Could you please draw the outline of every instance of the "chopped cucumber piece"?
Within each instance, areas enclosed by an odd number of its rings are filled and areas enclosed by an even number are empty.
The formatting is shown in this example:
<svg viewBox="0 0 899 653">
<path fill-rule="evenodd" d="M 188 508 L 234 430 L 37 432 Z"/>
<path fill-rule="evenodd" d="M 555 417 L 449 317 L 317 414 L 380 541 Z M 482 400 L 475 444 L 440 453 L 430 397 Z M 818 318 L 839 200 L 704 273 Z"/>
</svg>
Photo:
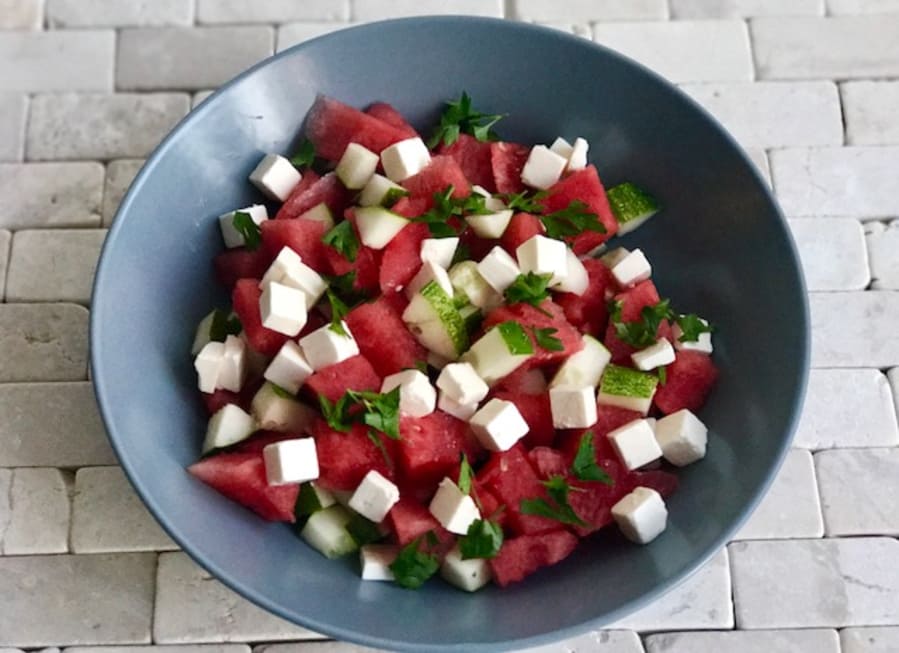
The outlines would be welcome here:
<svg viewBox="0 0 899 653">
<path fill-rule="evenodd" d="M 488 583 L 492 577 L 491 569 L 487 560 L 482 558 L 463 559 L 458 544 L 447 553 L 441 565 L 440 574 L 446 581 L 455 586 L 469 592 L 474 592 Z"/>
<path fill-rule="evenodd" d="M 459 312 L 464 322 L 467 332 L 470 334 L 474 332 L 479 328 L 484 316 L 478 308 L 469 304 L 459 307 Z"/>
<path fill-rule="evenodd" d="M 599 404 L 610 405 L 641 412 L 645 415 L 648 412 L 659 381 L 656 375 L 616 365 L 608 364 L 604 372 L 600 384 L 600 388 L 597 400 Z"/>
<path fill-rule="evenodd" d="M 631 182 L 626 182 L 608 189 L 607 194 L 610 206 L 619 224 L 618 234 L 622 235 L 634 230 L 648 220 L 660 210 L 660 205 L 651 195 Z"/>
<path fill-rule="evenodd" d="M 359 207 L 355 210 L 356 226 L 363 244 L 373 249 L 382 249 L 409 223 L 407 219 L 379 206 L 371 206 L 367 207 Z"/>
<path fill-rule="evenodd" d="M 331 210 L 324 202 L 323 202 L 316 205 L 299 216 L 300 218 L 324 223 L 327 230 L 333 228 L 335 224 Z"/>
<path fill-rule="evenodd" d="M 513 215 L 513 210 L 504 209 L 493 213 L 466 216 L 465 220 L 477 236 L 481 238 L 497 239 L 502 236 L 509 224 Z"/>
<path fill-rule="evenodd" d="M 284 432 L 303 432 L 312 423 L 317 413 L 310 407 L 296 400 L 282 389 L 269 382 L 264 382 L 253 398 L 251 404 L 251 411 L 256 421 L 261 429 Z"/>
<path fill-rule="evenodd" d="M 409 195 L 408 191 L 398 184 L 390 180 L 384 176 L 376 173 L 370 178 L 360 194 L 358 201 L 359 205 L 364 206 L 380 206 L 389 208 L 401 198 Z"/>
<path fill-rule="evenodd" d="M 468 347 L 469 339 L 465 321 L 451 297 L 436 282 L 431 281 L 412 297 L 409 305 L 403 313 L 403 318 L 419 342 L 429 350 L 454 361 Z"/>
<path fill-rule="evenodd" d="M 301 484 L 295 508 L 295 514 L 298 520 L 304 520 L 314 513 L 331 506 L 336 503 L 334 496 L 328 491 L 318 486 L 314 481 L 312 481 Z"/>
<path fill-rule="evenodd" d="M 336 503 L 335 504 L 311 514 L 300 533 L 301 537 L 311 546 L 327 557 L 333 559 L 353 552 L 358 550 L 358 545 L 349 531 L 347 527 L 354 515 L 346 508 Z"/>
<path fill-rule="evenodd" d="M 603 373 L 611 358 L 611 354 L 605 346 L 594 337 L 587 335 L 582 335 L 583 348 L 571 356 L 563 363 L 550 383 L 550 387 L 564 386 L 581 387 L 591 386 L 596 387 L 599 383 Z"/>
<path fill-rule="evenodd" d="M 226 404 L 213 415 L 209 421 L 202 450 L 204 454 L 215 449 L 227 447 L 244 440 L 257 430 L 257 425 L 253 417 L 248 414 L 235 404 Z"/>
<path fill-rule="evenodd" d="M 448 271 L 450 280 L 457 297 L 465 303 L 469 303 L 482 309 L 494 308 L 502 303 L 502 296 L 489 285 L 477 269 L 477 262 L 470 260 L 466 260 L 453 265 Z"/>
<path fill-rule="evenodd" d="M 462 358 L 473 366 L 480 377 L 490 386 L 516 369 L 529 358 L 533 355 L 533 346 L 523 328 L 515 322 L 506 322 L 491 329 L 472 345 Z"/>
<path fill-rule="evenodd" d="M 197 327 L 195 336 L 191 350 L 191 355 L 195 357 L 211 340 L 211 328 L 218 309 L 214 309 L 201 320 Z"/>
</svg>

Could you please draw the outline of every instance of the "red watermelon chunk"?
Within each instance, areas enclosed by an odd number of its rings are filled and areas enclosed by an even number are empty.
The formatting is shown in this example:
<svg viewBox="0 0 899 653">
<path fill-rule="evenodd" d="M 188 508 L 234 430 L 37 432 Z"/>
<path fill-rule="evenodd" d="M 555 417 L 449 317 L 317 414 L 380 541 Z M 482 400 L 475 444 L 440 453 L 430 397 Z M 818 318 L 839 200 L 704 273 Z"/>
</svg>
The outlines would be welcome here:
<svg viewBox="0 0 899 653">
<path fill-rule="evenodd" d="M 327 263 L 326 268 L 330 274 L 340 276 L 351 272 L 355 273 L 353 288 L 358 291 L 365 293 L 377 292 L 379 283 L 379 270 L 382 258 L 382 252 L 360 244 L 355 260 L 351 262 L 330 246 L 325 246 L 324 250 Z"/>
<path fill-rule="evenodd" d="M 609 351 L 611 355 L 611 362 L 621 365 L 632 365 L 631 355 L 638 349 L 621 340 L 617 337 L 615 328 L 611 322 L 610 322 L 607 328 L 604 340 L 604 345 Z M 656 333 L 658 338 L 665 338 L 670 340 L 672 336 L 671 326 L 667 321 L 663 320 L 659 325 Z"/>
<path fill-rule="evenodd" d="M 237 444 L 234 449 L 235 452 L 244 453 L 262 453 L 265 447 L 271 444 L 286 440 L 305 436 L 301 433 L 291 433 L 263 430 L 257 432 L 245 440 Z"/>
<path fill-rule="evenodd" d="M 311 209 L 322 203 L 326 204 L 334 216 L 340 216 L 352 200 L 352 194 L 343 185 L 334 173 L 329 173 L 320 178 L 313 177 L 313 183 L 303 188 L 303 184 L 307 176 L 316 175 L 311 171 L 304 174 L 304 178 L 292 192 L 275 216 L 278 220 L 298 218 Z"/>
<path fill-rule="evenodd" d="M 545 392 L 540 394 L 529 394 L 509 392 L 500 390 L 494 393 L 494 397 L 514 403 L 529 427 L 529 432 L 523 437 L 522 442 L 529 448 L 539 446 L 551 446 L 555 438 L 555 430 L 553 424 L 549 394 Z"/>
<path fill-rule="evenodd" d="M 227 404 L 235 404 L 245 410 L 248 408 L 242 402 L 240 394 L 220 388 L 211 393 L 201 393 L 201 397 L 207 412 L 211 416 L 217 412 Z"/>
<path fill-rule="evenodd" d="M 452 145 L 441 144 L 437 150 L 439 154 L 452 157 L 458 164 L 468 181 L 481 186 L 489 192 L 495 192 L 495 184 L 493 174 L 491 147 L 491 143 L 479 141 L 474 137 L 468 134 L 462 133 Z"/>
<path fill-rule="evenodd" d="M 583 333 L 602 338 L 608 317 L 606 293 L 615 283 L 608 267 L 599 260 L 587 259 L 582 262 L 588 273 L 589 283 L 586 291 L 581 296 L 570 293 L 559 293 L 554 296 L 554 301 L 562 307 L 568 321 Z"/>
<path fill-rule="evenodd" d="M 419 173 L 403 181 L 401 185 L 409 191 L 413 199 L 421 198 L 428 201 L 427 208 L 430 209 L 433 204 L 433 193 L 443 193 L 450 185 L 454 189 L 452 194 L 453 198 L 462 198 L 470 195 L 470 184 L 456 161 L 452 157 L 437 155 L 432 158 L 430 163 Z"/>
<path fill-rule="evenodd" d="M 575 548 L 578 541 L 576 537 L 566 530 L 555 530 L 537 535 L 522 535 L 505 541 L 497 556 L 489 561 L 494 581 L 502 587 L 521 580 L 543 567 L 555 564 L 567 557 Z"/>
<path fill-rule="evenodd" d="M 260 313 L 259 300 L 262 293 L 258 286 L 258 279 L 241 279 L 236 283 L 232 292 L 232 301 L 233 309 L 240 321 L 250 347 L 260 353 L 270 356 L 274 356 L 289 338 L 285 335 L 264 327 Z"/>
<path fill-rule="evenodd" d="M 326 489 L 350 491 L 355 490 L 362 479 L 370 470 L 375 470 L 389 479 L 393 479 L 393 471 L 388 465 L 383 453 L 368 435 L 368 427 L 362 424 L 354 424 L 349 432 L 344 433 L 331 429 L 324 420 L 316 420 L 309 431 L 315 439 L 320 471 L 320 475 L 316 482 Z M 386 438 L 381 439 L 392 458 L 393 441 Z"/>
<path fill-rule="evenodd" d="M 634 471 L 629 473 L 624 480 L 624 489 L 622 496 L 632 491 L 637 487 L 647 487 L 656 491 L 664 498 L 670 497 L 677 489 L 679 483 L 678 478 L 675 474 L 661 470 L 648 470 L 646 471 Z"/>
<path fill-rule="evenodd" d="M 361 354 L 368 359 L 379 376 L 387 376 L 405 369 L 414 368 L 419 361 L 426 360 L 427 352 L 409 332 L 399 314 L 383 296 L 372 302 L 360 304 L 349 312 L 345 319 L 359 346 Z"/>
<path fill-rule="evenodd" d="M 538 368 L 528 367 L 527 362 L 498 381 L 495 387 L 496 391 L 504 391 L 516 394 L 535 395 L 544 394 L 547 390 L 547 385 L 545 376 L 542 370 Z"/>
<path fill-rule="evenodd" d="M 614 296 L 614 301 L 621 301 L 621 320 L 624 322 L 633 322 L 641 319 L 641 312 L 644 307 L 648 307 L 655 306 L 661 300 L 656 287 L 650 279 L 639 283 L 633 287 Z"/>
<path fill-rule="evenodd" d="M 188 467 L 190 473 L 225 496 L 250 509 L 266 520 L 291 522 L 295 521 L 294 510 L 299 490 L 299 484 L 272 486 L 267 483 L 264 462 L 261 453 L 223 453 L 208 457 Z"/>
<path fill-rule="evenodd" d="M 590 165 L 585 168 L 574 172 L 565 177 L 548 189 L 549 194 L 542 203 L 547 213 L 565 209 L 574 199 L 586 203 L 589 212 L 596 214 L 605 229 L 605 233 L 593 231 L 584 231 L 576 236 L 567 238 L 576 254 L 583 255 L 612 237 L 618 231 L 618 224 L 611 210 L 604 188 L 594 165 Z"/>
<path fill-rule="evenodd" d="M 500 238 L 500 244 L 513 258 L 517 257 L 516 251 L 518 247 L 531 238 L 536 235 L 542 235 L 545 231 L 542 223 L 538 217 L 528 213 L 521 212 L 514 215 Z"/>
<path fill-rule="evenodd" d="M 422 197 L 416 198 L 412 198 L 408 196 L 403 196 L 389 209 L 393 212 L 403 217 L 412 218 L 422 215 L 428 211 L 432 205 L 432 199 Z"/>
<path fill-rule="evenodd" d="M 406 138 L 410 138 L 418 136 L 417 131 L 409 124 L 401 113 L 389 103 L 383 102 L 375 102 L 366 109 L 365 113 L 390 125 L 401 131 L 405 134 Z"/>
<path fill-rule="evenodd" d="M 306 379 L 305 387 L 313 396 L 316 401 L 318 394 L 333 402 L 339 400 L 348 390 L 361 391 L 379 391 L 381 383 L 381 379 L 375 371 L 367 359 L 360 355 L 356 355 L 336 364 L 321 368 Z"/>
<path fill-rule="evenodd" d="M 426 416 L 418 418 L 402 416 L 400 423 L 399 459 L 400 467 L 405 478 L 414 483 L 436 484 L 456 468 L 467 442 L 466 433 L 468 427 L 466 423 L 440 411 L 436 411 Z"/>
<path fill-rule="evenodd" d="M 326 232 L 326 225 L 321 222 L 309 220 L 266 220 L 260 226 L 263 247 L 268 255 L 271 262 L 284 247 L 289 247 L 297 253 L 305 264 L 317 271 L 324 271 L 326 260 L 325 251 L 326 247 L 322 242 L 322 238 Z"/>
<path fill-rule="evenodd" d="M 419 270 L 421 266 L 421 242 L 431 236 L 427 225 L 420 223 L 412 223 L 405 226 L 384 248 L 379 275 L 379 283 L 381 291 L 386 294 L 395 292 L 406 286 Z"/>
<path fill-rule="evenodd" d="M 391 508 L 386 518 L 388 524 L 392 530 L 398 544 L 404 546 L 431 531 L 437 532 L 443 530 L 439 522 L 435 519 L 426 506 L 415 500 L 402 496 L 399 501 Z"/>
<path fill-rule="evenodd" d="M 718 369 L 707 354 L 694 351 L 682 350 L 677 352 L 675 361 L 666 368 L 666 384 L 658 384 L 653 403 L 666 415 L 685 408 L 697 412 L 704 404 L 718 377 Z"/>
<path fill-rule="evenodd" d="M 274 217 L 283 219 L 300 217 L 302 211 L 298 213 L 292 205 L 297 205 L 298 201 L 305 202 L 309 200 L 303 200 L 303 195 L 321 179 L 321 175 L 309 168 L 302 171 L 302 175 L 301 179 L 291 192 Z"/>
<path fill-rule="evenodd" d="M 491 164 L 496 191 L 500 193 L 517 193 L 522 191 L 526 188 L 521 180 L 521 172 L 530 152 L 530 148 L 520 144 L 509 142 L 492 142 L 491 147 Z"/>
<path fill-rule="evenodd" d="M 214 267 L 218 281 L 227 289 L 231 290 L 240 278 L 261 278 L 269 266 L 271 259 L 267 252 L 262 248 L 252 251 L 242 248 L 235 248 L 219 253 L 214 260 Z"/>
<path fill-rule="evenodd" d="M 313 143 L 317 155 L 323 158 L 334 162 L 338 161 L 349 143 L 355 142 L 378 154 L 389 145 L 408 138 L 406 131 L 336 100 L 325 96 L 319 96 L 307 115 L 305 125 L 306 136 Z"/>
<path fill-rule="evenodd" d="M 569 466 L 568 457 L 561 452 L 548 446 L 537 446 L 528 451 L 528 457 L 530 462 L 537 474 L 542 479 L 548 479 L 553 476 L 567 476 L 569 471 Z"/>
<path fill-rule="evenodd" d="M 598 481 L 583 481 L 571 480 L 572 489 L 568 496 L 571 507 L 585 525 L 573 525 L 572 530 L 580 536 L 585 536 L 609 524 L 613 521 L 611 509 L 627 492 L 621 482 L 609 484 Z M 605 460 L 599 463 L 600 468 L 613 478 L 620 474 L 621 466 L 617 461 Z"/>
<path fill-rule="evenodd" d="M 524 514 L 520 512 L 520 502 L 525 499 L 548 498 L 545 489 L 527 458 L 524 447 L 520 443 L 505 452 L 493 453 L 490 458 L 477 474 L 479 482 L 486 486 L 506 507 L 508 525 L 511 531 L 518 534 L 543 532 L 558 528 L 558 522 L 544 517 Z"/>
<path fill-rule="evenodd" d="M 583 344 L 580 333 L 565 319 L 562 308 L 548 299 L 542 302 L 539 308 L 523 303 L 500 306 L 489 313 L 485 319 L 483 326 L 485 331 L 497 324 L 511 320 L 518 322 L 528 330 L 533 344 L 535 353 L 529 363 L 539 365 L 562 361 L 583 348 Z M 538 346 L 531 330 L 535 328 L 553 328 L 557 331 L 551 335 L 559 339 L 563 347 L 561 351 L 549 351 Z M 544 311 L 551 314 L 546 315 Z"/>
</svg>

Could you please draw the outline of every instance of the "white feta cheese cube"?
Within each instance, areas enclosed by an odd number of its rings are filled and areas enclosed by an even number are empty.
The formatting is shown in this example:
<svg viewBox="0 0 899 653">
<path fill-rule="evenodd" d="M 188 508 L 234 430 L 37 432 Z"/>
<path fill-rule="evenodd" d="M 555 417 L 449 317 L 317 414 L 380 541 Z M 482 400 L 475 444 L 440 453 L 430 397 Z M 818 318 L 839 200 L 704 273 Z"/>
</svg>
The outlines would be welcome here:
<svg viewBox="0 0 899 653">
<path fill-rule="evenodd" d="M 585 139 L 578 137 L 573 144 L 572 149 L 568 157 L 567 170 L 572 171 L 583 169 L 587 166 L 587 156 L 589 145 Z"/>
<path fill-rule="evenodd" d="M 451 264 L 460 240 L 458 237 L 450 237 L 446 238 L 427 238 L 422 241 L 420 253 L 420 258 L 423 263 L 430 261 L 444 269 L 448 269 Z"/>
<path fill-rule="evenodd" d="M 567 160 L 570 157 L 573 147 L 564 137 L 557 137 L 554 142 L 550 146 L 550 150 Z"/>
<path fill-rule="evenodd" d="M 649 371 L 673 363 L 675 359 L 675 352 L 670 342 L 664 338 L 660 338 L 652 345 L 631 354 L 631 358 L 636 368 L 643 371 Z"/>
<path fill-rule="evenodd" d="M 465 362 L 447 364 L 442 370 L 436 381 L 436 386 L 445 393 L 448 397 L 461 404 L 468 404 L 477 403 L 484 399 L 489 392 L 489 388 L 470 363 Z"/>
<path fill-rule="evenodd" d="M 249 181 L 255 185 L 260 191 L 272 200 L 285 201 L 302 178 L 300 172 L 291 164 L 289 160 L 277 154 L 271 153 L 264 157 L 249 176 Z"/>
<path fill-rule="evenodd" d="M 593 386 L 578 387 L 566 386 L 557 386 L 550 389 L 551 410 L 554 427 L 558 429 L 577 428 L 588 428 L 597 422 L 597 407 L 595 395 L 595 390 Z"/>
<path fill-rule="evenodd" d="M 217 378 L 216 386 L 233 392 L 239 392 L 245 380 L 247 371 L 247 354 L 245 342 L 241 338 L 228 334 L 224 343 L 223 355 Z"/>
<path fill-rule="evenodd" d="M 297 335 L 305 325 L 308 317 L 305 293 L 299 289 L 293 288 L 277 282 L 269 282 L 264 287 L 259 301 L 262 326 L 291 337 Z"/>
<path fill-rule="evenodd" d="M 360 547 L 360 558 L 361 576 L 362 580 L 383 581 L 394 581 L 394 575 L 390 567 L 399 553 L 399 546 L 390 544 L 368 544 Z"/>
<path fill-rule="evenodd" d="M 540 235 L 535 235 L 517 247 L 516 252 L 517 260 L 521 273 L 551 274 L 550 285 L 558 284 L 568 276 L 568 246 L 562 241 L 553 239 Z"/>
<path fill-rule="evenodd" d="M 354 190 L 363 188 L 375 172 L 379 161 L 378 155 L 360 144 L 351 141 L 347 146 L 335 169 L 336 174 L 346 188 Z"/>
<path fill-rule="evenodd" d="M 522 170 L 521 177 L 522 182 L 529 186 L 544 190 L 556 183 L 560 178 L 568 162 L 567 158 L 563 157 L 552 151 L 544 145 L 536 145 L 531 150 L 528 158 Z"/>
<path fill-rule="evenodd" d="M 355 208 L 356 226 L 361 242 L 369 248 L 381 250 L 411 221 L 403 217 L 379 206 L 370 206 Z"/>
<path fill-rule="evenodd" d="M 493 398 L 474 414 L 469 422 L 472 431 L 482 446 L 491 451 L 505 451 L 509 449 L 529 431 L 529 427 L 514 403 L 497 398 Z"/>
<path fill-rule="evenodd" d="M 614 267 L 630 254 L 630 250 L 623 247 L 617 247 L 607 252 L 599 257 L 599 260 L 605 264 L 610 269 Z"/>
<path fill-rule="evenodd" d="M 245 439 L 258 429 L 253 417 L 234 404 L 226 404 L 215 413 L 209 420 L 202 450 L 204 454 L 215 449 L 230 446 Z"/>
<path fill-rule="evenodd" d="M 485 208 L 491 211 L 497 212 L 506 209 L 506 204 L 498 197 L 493 196 L 491 193 L 481 186 L 474 184 L 476 185 L 472 185 L 472 192 L 485 197 Z"/>
<path fill-rule="evenodd" d="M 225 246 L 229 248 L 241 247 L 246 245 L 245 239 L 243 235 L 234 225 L 234 218 L 237 213 L 246 213 L 257 226 L 269 218 L 266 207 L 260 204 L 256 204 L 244 208 L 229 212 L 219 216 L 219 224 Z"/>
<path fill-rule="evenodd" d="M 672 335 L 674 347 L 678 350 L 690 350 L 708 354 L 713 353 L 713 348 L 711 334 L 710 332 L 703 332 L 698 335 L 698 339 L 693 341 L 681 341 L 680 339 L 684 334 L 679 324 L 675 323 L 672 328 Z M 707 326 L 708 322 L 700 317 L 700 321 Z"/>
<path fill-rule="evenodd" d="M 629 253 L 611 268 L 612 274 L 618 284 L 623 287 L 631 286 L 642 281 L 649 279 L 652 271 L 651 266 L 641 249 L 635 249 Z"/>
<path fill-rule="evenodd" d="M 513 216 L 513 210 L 501 209 L 487 214 L 476 214 L 464 216 L 467 223 L 478 237 L 489 239 L 497 239 L 501 237 L 507 228 Z M 495 209 L 488 207 L 491 211 Z"/>
<path fill-rule="evenodd" d="M 314 371 L 333 365 L 359 354 L 359 348 L 346 322 L 342 321 L 341 324 L 346 335 L 335 332 L 329 324 L 313 331 L 299 340 L 299 344 L 307 361 Z"/>
<path fill-rule="evenodd" d="M 313 269 L 305 264 L 301 262 L 299 264 L 288 271 L 280 281 L 284 285 L 301 290 L 306 296 L 306 306 L 311 307 L 315 305 L 324 293 L 328 286 L 327 282 Z"/>
<path fill-rule="evenodd" d="M 431 161 L 430 153 L 421 138 L 415 137 L 395 143 L 381 151 L 381 161 L 387 177 L 394 182 L 400 182 L 416 174 L 426 167 Z"/>
<path fill-rule="evenodd" d="M 550 383 L 550 388 L 561 385 L 582 386 L 590 386 L 595 388 L 599 383 L 606 366 L 611 361 L 611 354 L 607 348 L 595 338 L 589 335 L 582 335 L 583 348 L 568 358 L 558 370 Z"/>
<path fill-rule="evenodd" d="M 401 186 L 382 175 L 375 173 L 371 177 L 362 190 L 358 199 L 359 206 L 389 206 L 400 197 L 408 195 L 408 192 Z"/>
<path fill-rule="evenodd" d="M 477 265 L 477 271 L 490 286 L 499 293 L 503 293 L 515 280 L 521 273 L 517 263 L 501 246 L 495 246 Z"/>
<path fill-rule="evenodd" d="M 624 536 L 635 543 L 646 544 L 652 541 L 666 529 L 668 512 L 661 495 L 656 491 L 650 488 L 640 486 L 618 501 L 612 508 L 612 515 Z"/>
<path fill-rule="evenodd" d="M 433 280 L 449 297 L 453 297 L 454 293 L 453 287 L 448 274 L 444 268 L 432 261 L 430 260 L 424 262 L 419 270 L 406 286 L 405 293 L 410 300 L 417 293 L 426 285 Z"/>
<path fill-rule="evenodd" d="M 503 300 L 502 296 L 493 289 L 480 274 L 477 262 L 470 260 L 466 260 L 453 265 L 448 272 L 454 290 L 465 296 L 472 305 L 484 310 L 488 310 L 499 306 Z"/>
<path fill-rule="evenodd" d="M 264 378 L 292 394 L 296 394 L 307 378 L 313 373 L 313 369 L 306 359 L 297 343 L 289 339 L 281 348 L 266 368 L 263 374 Z"/>
<path fill-rule="evenodd" d="M 463 421 L 467 421 L 478 411 L 478 403 L 462 404 L 449 397 L 442 389 L 439 393 L 437 407 L 444 412 Z"/>
<path fill-rule="evenodd" d="M 448 552 L 441 563 L 440 574 L 442 578 L 452 585 L 468 592 L 474 592 L 490 582 L 492 575 L 488 560 L 480 558 L 463 559 L 458 544 Z"/>
<path fill-rule="evenodd" d="M 451 479 L 446 477 L 439 483 L 438 488 L 429 505 L 429 511 L 445 529 L 453 533 L 461 535 L 465 535 L 471 523 L 480 518 L 480 513 L 471 496 L 462 492 Z"/>
<path fill-rule="evenodd" d="M 280 251 L 268 268 L 261 279 L 258 288 L 262 288 L 268 283 L 273 281 L 280 283 L 291 270 L 295 270 L 302 264 L 302 260 L 299 254 L 289 247 L 285 246 Z"/>
<path fill-rule="evenodd" d="M 576 256 L 572 250 L 566 247 L 567 276 L 555 285 L 554 290 L 571 293 L 580 296 L 586 291 L 589 285 L 589 276 L 587 271 L 581 260 Z"/>
<path fill-rule="evenodd" d="M 289 433 L 302 433 L 311 425 L 318 413 L 310 407 L 289 396 L 282 396 L 272 383 L 263 383 L 252 399 L 251 406 L 251 413 L 259 428 L 265 430 Z"/>
<path fill-rule="evenodd" d="M 316 479 L 319 475 L 319 467 L 314 438 L 307 437 L 280 441 L 265 446 L 263 450 L 264 463 L 268 485 L 278 485 L 299 483 Z"/>
<path fill-rule="evenodd" d="M 688 409 L 682 409 L 658 420 L 655 426 L 655 436 L 665 458 L 670 463 L 677 466 L 685 466 L 701 459 L 706 455 L 707 439 L 707 428 L 699 418 Z"/>
<path fill-rule="evenodd" d="M 386 393 L 399 387 L 400 391 L 399 409 L 401 413 L 414 417 L 422 417 L 433 412 L 435 408 L 437 398 L 436 391 L 425 374 L 418 370 L 404 370 L 397 373 L 389 375 L 383 379 L 380 392 Z"/>
<path fill-rule="evenodd" d="M 653 429 L 645 419 L 637 419 L 610 432 L 608 438 L 619 457 L 628 470 L 634 470 L 662 458 L 662 451 L 657 442 Z"/>
<path fill-rule="evenodd" d="M 400 495 L 399 490 L 396 485 L 375 470 L 370 470 L 353 493 L 349 501 L 348 506 L 372 522 L 381 522 L 399 499 Z"/>
<path fill-rule="evenodd" d="M 298 219 L 320 222 L 325 225 L 326 230 L 333 228 L 335 224 L 332 213 L 328 205 L 323 202 L 320 202 L 300 215 Z"/>
<path fill-rule="evenodd" d="M 200 391 L 208 394 L 214 392 L 217 386 L 219 371 L 222 365 L 224 354 L 224 343 L 220 342 L 208 342 L 199 352 L 194 361 L 194 367 L 198 375 L 198 386 Z"/>
</svg>

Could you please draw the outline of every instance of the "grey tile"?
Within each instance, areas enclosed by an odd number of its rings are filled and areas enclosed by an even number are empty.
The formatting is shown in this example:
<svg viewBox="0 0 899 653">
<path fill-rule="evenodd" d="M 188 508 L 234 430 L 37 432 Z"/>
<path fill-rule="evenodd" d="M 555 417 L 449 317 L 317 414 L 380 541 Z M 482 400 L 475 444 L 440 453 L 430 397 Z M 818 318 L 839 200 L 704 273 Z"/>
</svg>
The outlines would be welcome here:
<svg viewBox="0 0 899 653">
<path fill-rule="evenodd" d="M 28 101 L 28 97 L 20 93 L 1 93 L 0 98 L 0 161 L 17 161 L 23 158 L 25 138 L 25 130 Z"/>
<path fill-rule="evenodd" d="M 0 164 L 0 195 L 6 202 L 5 209 L 0 215 L 0 228 L 17 229 L 40 227 L 76 227 L 99 226 L 104 172 L 101 164 L 93 162 L 52 163 Z"/>
<path fill-rule="evenodd" d="M 115 43 L 115 33 L 111 30 L 78 30 L 73 31 L 39 32 L 0 32 L 0 91 L 39 92 L 77 90 L 111 90 L 113 82 Z"/>
<path fill-rule="evenodd" d="M 70 512 L 69 490 L 66 479 L 60 470 L 53 468 L 19 468 L 12 471 L 9 498 L 10 517 L 4 529 L 0 529 L 0 553 L 8 555 L 64 553 L 68 551 L 68 540 Z"/>
<path fill-rule="evenodd" d="M 0 368 L 0 383 L 23 381 L 58 381 L 81 380 L 87 377 L 87 344 L 88 312 L 84 307 L 71 304 L 0 304 L 0 359 L 4 363 Z"/>
<path fill-rule="evenodd" d="M 815 463 L 817 471 L 827 536 L 887 535 L 899 536 L 899 502 L 895 501 L 899 493 L 899 448 L 839 449 L 815 453 Z"/>
<path fill-rule="evenodd" d="M 147 2 L 112 0 L 46 0 L 47 23 L 52 28 L 144 26 L 177 25 L 187 25 L 192 22 L 194 11 L 193 0 L 154 0 Z"/>
</svg>

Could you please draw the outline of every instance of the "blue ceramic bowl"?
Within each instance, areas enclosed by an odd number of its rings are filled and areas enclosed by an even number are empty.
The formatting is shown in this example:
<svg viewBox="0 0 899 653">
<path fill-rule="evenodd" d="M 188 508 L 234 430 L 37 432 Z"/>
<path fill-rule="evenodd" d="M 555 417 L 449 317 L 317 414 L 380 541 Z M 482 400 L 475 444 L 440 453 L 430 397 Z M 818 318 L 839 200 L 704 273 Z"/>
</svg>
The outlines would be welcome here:
<svg viewBox="0 0 899 653">
<path fill-rule="evenodd" d="M 583 39 L 531 25 L 479 18 L 431 17 L 365 25 L 312 40 L 266 61 L 232 81 L 190 114 L 158 148 L 129 190 L 106 241 L 95 283 L 91 335 L 93 377 L 102 413 L 115 450 L 137 491 L 166 530 L 196 561 L 236 591 L 278 615 L 322 633 L 376 647 L 422 652 L 496 650 L 534 645 L 611 623 L 654 599 L 686 577 L 721 547 L 750 513 L 774 475 L 787 448 L 802 400 L 808 360 L 808 316 L 802 277 L 788 229 L 762 178 L 724 130 L 681 92 L 641 66 Z M 681 488 L 671 500 L 668 530 L 648 547 L 627 544 L 611 529 L 582 544 L 569 559 L 503 591 L 491 586 L 471 596 L 436 580 L 416 593 L 386 583 L 360 582 L 354 560 L 330 561 L 308 547 L 285 525 L 269 524 L 193 479 L 183 469 L 197 458 L 205 423 L 189 354 L 195 324 L 213 306 L 228 302 L 213 278 L 211 259 L 222 247 L 215 215 L 260 199 L 246 178 L 264 152 L 291 152 L 305 114 L 319 92 L 356 106 L 387 99 L 424 130 L 434 123 L 443 101 L 467 90 L 484 112 L 510 114 L 498 127 L 504 138 L 529 143 L 582 135 L 591 143 L 590 156 L 608 185 L 634 179 L 664 201 L 665 212 L 622 242 L 640 245 L 649 255 L 660 292 L 679 306 L 712 319 L 717 326 L 715 354 L 721 378 L 702 416 L 711 429 L 708 458 L 683 470 Z"/>
</svg>

